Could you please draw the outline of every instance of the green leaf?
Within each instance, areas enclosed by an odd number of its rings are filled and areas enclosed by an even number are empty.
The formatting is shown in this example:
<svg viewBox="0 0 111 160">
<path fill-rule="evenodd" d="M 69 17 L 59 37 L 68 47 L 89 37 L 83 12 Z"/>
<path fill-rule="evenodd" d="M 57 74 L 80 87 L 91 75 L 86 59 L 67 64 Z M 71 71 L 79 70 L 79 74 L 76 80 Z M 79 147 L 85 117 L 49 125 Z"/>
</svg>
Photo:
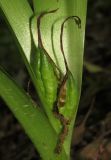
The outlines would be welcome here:
<svg viewBox="0 0 111 160">
<path fill-rule="evenodd" d="M 26 132 L 29 136 L 37 149 L 39 152 L 41 157 L 45 160 L 67 160 L 67 158 L 64 152 L 64 151 L 59 155 L 55 154 L 54 151 L 56 145 L 57 137 L 56 133 L 54 131 L 50 125 L 50 124 L 46 116 L 37 105 L 32 102 L 31 98 L 18 86 L 16 85 L 14 81 L 10 79 L 8 75 L 1 69 L 0 72 L 0 97 L 2 97 L 6 103 L 7 103 L 11 110 L 22 125 Z M 50 141 L 49 139 L 50 137 Z"/>
<path fill-rule="evenodd" d="M 77 25 L 71 19 L 67 26 L 67 24 L 66 23 L 67 28 L 64 29 L 64 35 L 63 39 L 64 43 L 64 49 L 66 57 L 68 62 L 69 68 L 73 75 L 78 88 L 78 95 L 80 95 L 81 83 L 82 70 L 83 62 L 84 41 L 85 27 L 86 18 L 86 14 L 87 0 L 61 0 L 44 0 L 33 0 L 34 7 L 35 11 L 36 12 L 34 13 L 39 15 L 42 11 L 47 11 L 59 8 L 59 10 L 55 13 L 45 16 L 42 20 L 41 28 L 42 32 L 42 36 L 45 48 L 56 63 L 60 66 L 63 71 L 64 69 L 64 63 L 62 55 L 60 49 L 60 44 L 59 40 L 60 32 L 60 28 L 61 24 L 66 17 L 73 15 L 79 16 L 81 20 L 81 29 L 78 29 Z M 53 40 L 53 44 L 54 46 L 52 48 L 52 38 Z M 53 29 L 53 34 L 52 32 Z M 54 53 L 53 51 L 54 48 Z"/>
<path fill-rule="evenodd" d="M 43 17 L 41 24 L 41 30 L 44 47 L 48 52 L 50 56 L 63 72 L 65 72 L 65 67 L 63 57 L 60 48 L 60 37 L 61 25 L 63 21 L 64 21 L 66 17 L 75 15 L 81 18 L 81 29 L 78 29 L 77 25 L 71 20 L 65 25 L 63 39 L 65 55 L 70 70 L 73 75 L 75 82 L 75 88 L 77 88 L 77 91 L 75 96 L 77 97 L 75 104 L 77 104 L 75 108 L 74 115 L 74 119 L 71 125 L 70 124 L 69 134 L 65 142 L 64 147 L 67 154 L 68 155 L 69 153 L 71 138 L 75 116 L 76 118 L 77 107 L 79 100 L 81 88 L 81 84 L 82 72 L 83 62 L 84 42 L 85 27 L 86 15 L 87 0 L 59 0 L 58 1 L 54 0 L 44 0 L 46 1 L 40 0 L 33 0 L 33 4 L 35 13 L 35 15 L 39 15 L 41 12 L 46 11 L 50 11 L 59 8 L 57 12 Z M 37 30 L 35 26 L 35 33 L 36 31 Z"/>
</svg>

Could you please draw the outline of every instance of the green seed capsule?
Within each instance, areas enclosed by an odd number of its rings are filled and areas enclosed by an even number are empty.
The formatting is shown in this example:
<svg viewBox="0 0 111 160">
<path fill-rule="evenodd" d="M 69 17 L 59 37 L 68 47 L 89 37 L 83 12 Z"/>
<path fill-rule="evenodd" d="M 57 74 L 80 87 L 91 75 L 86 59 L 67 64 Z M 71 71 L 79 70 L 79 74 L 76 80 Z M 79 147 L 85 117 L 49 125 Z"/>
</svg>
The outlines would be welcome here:
<svg viewBox="0 0 111 160">
<path fill-rule="evenodd" d="M 47 103 L 52 111 L 53 108 L 53 104 L 56 99 L 57 90 L 58 84 L 58 80 L 56 74 L 58 73 L 55 73 L 54 67 L 52 63 L 48 59 L 46 55 L 42 53 L 41 56 L 41 69 L 40 67 L 41 72 L 41 76 L 43 83 L 45 91 L 45 96 Z"/>
<path fill-rule="evenodd" d="M 65 96 L 64 103 L 64 107 L 62 107 L 59 103 L 59 114 L 60 112 L 63 116 L 64 115 L 65 118 L 71 120 L 73 118 L 74 112 L 75 109 L 73 109 L 77 106 L 76 102 L 77 104 L 77 94 L 78 96 L 77 91 L 77 89 L 72 75 L 69 71 L 68 74 L 68 78 L 65 85 Z"/>
</svg>

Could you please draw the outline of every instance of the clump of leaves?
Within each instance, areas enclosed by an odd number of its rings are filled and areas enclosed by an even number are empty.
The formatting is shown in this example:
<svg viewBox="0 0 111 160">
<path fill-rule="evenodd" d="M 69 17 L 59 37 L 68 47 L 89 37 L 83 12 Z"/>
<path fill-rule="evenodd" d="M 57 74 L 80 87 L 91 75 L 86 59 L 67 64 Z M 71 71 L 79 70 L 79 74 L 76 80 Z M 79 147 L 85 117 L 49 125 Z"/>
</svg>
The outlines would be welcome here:
<svg viewBox="0 0 111 160">
<path fill-rule="evenodd" d="M 83 0 L 82 5 L 83 10 L 81 12 L 81 1 L 74 1 L 67 2 L 67 0 L 61 1 L 52 1 L 46 0 L 43 4 L 39 1 L 34 0 L 33 3 L 34 12 L 31 8 L 29 4 L 26 0 L 22 0 L 22 3 L 18 0 L 10 0 L 10 4 L 7 0 L 0 0 L 0 7 L 3 12 L 7 21 L 10 26 L 15 37 L 25 64 L 29 73 L 32 82 L 39 97 L 40 101 L 40 107 L 33 101 L 32 97 L 25 92 L 22 88 L 18 86 L 2 68 L 0 70 L 0 96 L 3 98 L 22 125 L 31 139 L 43 159 L 47 160 L 51 160 L 55 159 L 60 160 L 70 159 L 70 151 L 71 137 L 79 99 L 80 95 L 81 79 L 82 68 L 83 46 L 83 41 L 85 26 L 86 0 Z M 65 24 L 69 19 L 75 19 L 75 25 L 71 23 Z M 49 13 L 53 13 L 48 16 L 42 17 Z M 79 28 L 81 23 L 81 28 L 82 29 L 78 30 L 77 25 Z M 41 33 L 45 36 L 41 39 Z M 78 7 L 78 10 L 74 10 L 73 6 L 74 8 Z M 52 37 L 49 36 L 50 30 L 51 32 Z M 70 42 L 76 45 L 69 45 Z M 41 18 L 45 19 L 41 23 Z M 49 141 L 47 137 L 50 137 L 50 141 Z M 54 9 L 59 8 L 59 11 Z M 74 38 L 72 33 L 74 33 L 75 38 Z M 68 6 L 67 11 L 65 8 Z M 64 34 L 62 33 L 64 28 Z"/>
</svg>

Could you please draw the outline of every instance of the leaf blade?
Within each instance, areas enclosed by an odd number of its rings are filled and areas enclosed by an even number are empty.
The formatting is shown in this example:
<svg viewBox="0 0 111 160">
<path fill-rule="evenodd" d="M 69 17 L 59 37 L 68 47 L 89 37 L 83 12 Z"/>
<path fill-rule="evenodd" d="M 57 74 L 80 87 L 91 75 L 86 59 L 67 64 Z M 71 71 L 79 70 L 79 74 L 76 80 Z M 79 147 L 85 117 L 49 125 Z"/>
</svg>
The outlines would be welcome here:
<svg viewBox="0 0 111 160">
<path fill-rule="evenodd" d="M 52 128 L 48 120 L 45 115 L 40 109 L 39 107 L 34 104 L 33 103 L 29 96 L 27 96 L 23 90 L 14 83 L 6 74 L 3 70 L 0 70 L 0 95 L 8 105 L 9 106 L 11 110 L 22 125 L 26 132 L 29 136 L 43 159 L 49 160 L 49 156 L 51 160 L 53 160 L 53 158 L 57 160 L 61 160 L 67 159 L 65 154 L 64 151 L 59 155 L 57 156 L 54 152 L 54 151 L 56 144 L 57 138 L 56 134 Z M 47 137 L 50 137 L 50 142 L 49 140 Z"/>
<path fill-rule="evenodd" d="M 65 55 L 67 60 L 68 64 L 70 70 L 73 75 L 75 82 L 74 86 L 75 85 L 77 89 L 77 102 L 74 102 L 78 105 L 75 108 L 75 112 L 73 121 L 70 126 L 68 138 L 67 136 L 64 146 L 67 155 L 69 154 L 71 138 L 73 127 L 73 126 L 75 119 L 80 96 L 81 89 L 82 73 L 83 62 L 84 42 L 85 28 L 86 14 L 87 0 L 83 0 L 81 3 L 81 0 L 69 0 L 71 1 L 64 0 L 54 1 L 56 0 L 49 1 L 51 0 L 45 0 L 42 4 L 42 0 L 35 1 L 37 0 L 33 0 L 35 14 L 39 15 L 41 12 L 45 11 L 49 11 L 54 9 L 59 8 L 59 9 L 55 14 L 47 16 L 42 19 L 41 26 L 41 30 L 43 43 L 45 48 L 48 52 L 51 57 L 54 61 L 61 69 L 64 73 L 65 71 L 65 67 L 63 58 L 61 53 L 60 46 L 60 33 L 61 25 L 65 18 L 66 17 L 70 16 L 75 15 L 80 17 L 82 23 L 81 26 L 82 26 L 80 30 L 77 27 L 75 23 L 74 25 L 72 21 L 65 25 L 68 27 L 64 29 L 64 35 L 63 39 Z"/>
<path fill-rule="evenodd" d="M 45 48 L 49 51 L 48 52 L 55 62 L 55 58 L 53 54 L 50 35 L 51 27 L 56 21 L 60 21 L 55 25 L 54 33 L 53 37 L 55 46 L 55 54 L 57 54 L 57 56 L 60 62 L 59 61 L 60 64 L 58 65 L 62 66 L 62 70 L 64 70 L 64 65 L 63 58 L 61 54 L 60 47 L 59 38 L 60 32 L 60 28 L 61 24 L 65 18 L 65 17 L 73 15 L 79 16 L 81 19 L 82 23 L 81 25 L 82 27 L 79 31 L 76 25 L 71 22 L 72 23 L 68 24 L 67 29 L 64 34 L 64 47 L 65 53 L 69 66 L 70 70 L 72 73 L 76 82 L 78 89 L 79 93 L 77 94 L 80 94 L 81 82 L 82 71 L 83 61 L 84 41 L 85 29 L 87 4 L 87 0 L 83 0 L 81 3 L 81 0 L 71 0 L 69 1 L 65 0 L 61 1 L 59 0 L 58 3 L 54 0 L 50 1 L 51 0 L 45 0 L 43 3 L 39 0 L 38 1 L 34 0 L 33 0 L 35 12 L 35 14 L 39 14 L 43 11 L 47 11 L 59 8 L 59 10 L 55 13 L 52 16 L 50 13 L 50 19 L 49 16 L 47 16 L 42 20 L 42 24 L 43 23 L 41 27 L 43 40 Z"/>
</svg>

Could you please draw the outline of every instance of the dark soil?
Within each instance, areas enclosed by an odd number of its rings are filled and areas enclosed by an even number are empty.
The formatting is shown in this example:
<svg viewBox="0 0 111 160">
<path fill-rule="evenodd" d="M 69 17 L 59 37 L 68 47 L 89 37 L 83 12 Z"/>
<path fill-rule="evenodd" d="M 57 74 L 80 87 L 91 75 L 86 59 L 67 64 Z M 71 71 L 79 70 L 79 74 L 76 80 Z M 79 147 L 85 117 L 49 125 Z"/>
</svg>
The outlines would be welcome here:
<svg viewBox="0 0 111 160">
<path fill-rule="evenodd" d="M 88 9 L 86 31 L 85 53 L 84 62 L 84 67 L 83 78 L 82 93 L 78 113 L 76 121 L 75 133 L 73 137 L 72 144 L 72 149 L 71 151 L 72 159 L 77 160 L 81 159 L 90 160 L 111 160 L 111 133 L 110 135 L 111 127 L 111 71 L 110 73 L 111 67 L 111 0 L 89 0 L 88 5 Z M 14 117 L 4 102 L 0 98 L 0 160 L 38 160 L 39 156 L 31 142 L 20 125 Z M 17 49 L 9 31 L 8 32 L 7 27 L 2 17 L 0 17 L 0 63 L 14 78 L 20 85 L 26 87 L 26 82 L 28 78 L 26 70 L 19 55 Z"/>
</svg>

